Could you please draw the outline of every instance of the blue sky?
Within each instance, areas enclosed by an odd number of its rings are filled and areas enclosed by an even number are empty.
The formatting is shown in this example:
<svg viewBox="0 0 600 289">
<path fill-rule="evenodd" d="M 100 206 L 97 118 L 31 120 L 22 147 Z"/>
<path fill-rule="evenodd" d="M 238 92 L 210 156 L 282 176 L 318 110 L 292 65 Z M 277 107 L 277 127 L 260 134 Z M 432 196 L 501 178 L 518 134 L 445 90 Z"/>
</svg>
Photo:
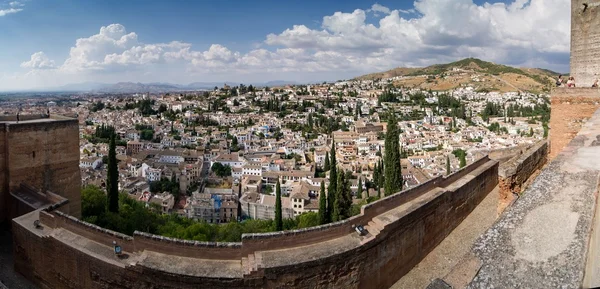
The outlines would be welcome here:
<svg viewBox="0 0 600 289">
<path fill-rule="evenodd" d="M 475 1 L 471 0 L 367 1 L 228 1 L 224 0 L 180 1 L 128 1 L 24 0 L 0 0 L 0 89 L 24 89 L 87 81 L 111 82 L 122 81 L 159 81 L 184 83 L 198 81 L 265 81 L 279 79 L 302 81 L 335 80 L 399 66 L 419 66 L 450 61 L 471 56 L 506 64 L 542 67 L 564 71 L 568 70 L 569 12 L 570 0 Z"/>
</svg>

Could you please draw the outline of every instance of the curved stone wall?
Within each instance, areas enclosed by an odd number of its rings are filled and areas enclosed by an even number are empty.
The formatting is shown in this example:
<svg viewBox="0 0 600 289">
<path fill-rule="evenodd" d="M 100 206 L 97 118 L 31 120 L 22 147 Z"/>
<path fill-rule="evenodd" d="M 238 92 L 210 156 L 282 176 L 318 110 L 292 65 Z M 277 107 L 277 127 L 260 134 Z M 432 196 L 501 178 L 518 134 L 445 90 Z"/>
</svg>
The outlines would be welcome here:
<svg viewBox="0 0 600 289">
<path fill-rule="evenodd" d="M 447 177 L 440 177 L 414 188 L 395 194 L 363 207 L 360 215 L 332 224 L 300 230 L 262 234 L 245 234 L 240 243 L 211 243 L 179 240 L 137 232 L 132 236 L 127 236 L 86 223 L 53 209 L 35 211 L 13 220 L 15 268 L 45 288 L 323 288 L 387 288 L 411 269 L 446 237 L 480 202 L 498 184 L 498 163 L 486 157 Z M 113 252 L 112 241 L 116 241 L 124 248 L 125 256 L 117 257 Z M 351 227 L 355 224 L 363 224 L 369 233 L 360 237 Z M 43 228 L 34 228 L 33 221 L 40 219 Z"/>
</svg>

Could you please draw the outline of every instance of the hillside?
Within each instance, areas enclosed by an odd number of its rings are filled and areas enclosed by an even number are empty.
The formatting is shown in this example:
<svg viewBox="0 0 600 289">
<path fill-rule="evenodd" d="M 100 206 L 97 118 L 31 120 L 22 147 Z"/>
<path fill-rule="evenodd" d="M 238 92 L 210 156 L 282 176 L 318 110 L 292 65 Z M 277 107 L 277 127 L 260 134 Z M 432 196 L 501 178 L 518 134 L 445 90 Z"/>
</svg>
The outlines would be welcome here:
<svg viewBox="0 0 600 289">
<path fill-rule="evenodd" d="M 421 68 L 397 68 L 383 72 L 370 74 L 358 77 L 355 79 L 364 80 L 383 78 L 400 77 L 394 81 L 394 85 L 436 90 L 448 90 L 463 86 L 470 86 L 480 91 L 497 91 L 501 92 L 516 91 L 521 91 L 540 92 L 547 91 L 553 84 L 558 73 L 546 69 L 534 68 L 517 68 L 493 63 L 474 58 L 467 58 L 462 60 L 446 64 L 439 64 Z"/>
</svg>

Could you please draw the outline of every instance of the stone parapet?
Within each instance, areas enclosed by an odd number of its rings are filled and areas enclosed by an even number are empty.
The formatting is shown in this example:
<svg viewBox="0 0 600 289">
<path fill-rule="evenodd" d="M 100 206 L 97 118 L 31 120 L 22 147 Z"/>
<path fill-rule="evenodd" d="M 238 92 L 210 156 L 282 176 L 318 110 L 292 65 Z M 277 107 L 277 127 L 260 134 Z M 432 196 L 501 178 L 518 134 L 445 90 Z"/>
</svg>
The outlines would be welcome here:
<svg viewBox="0 0 600 289">
<path fill-rule="evenodd" d="M 547 161 L 548 149 L 548 144 L 546 140 L 538 142 L 538 143 L 520 155 L 518 155 L 501 164 L 499 168 L 499 183 L 501 191 L 501 196 L 506 196 L 512 194 L 520 194 L 524 183 L 532 176 L 534 172 L 542 168 Z"/>
<path fill-rule="evenodd" d="M 447 177 L 440 177 L 414 188 L 400 192 L 364 206 L 360 214 L 346 220 L 317 227 L 291 231 L 244 235 L 240 243 L 218 243 L 187 241 L 139 232 L 130 237 L 79 220 L 59 211 L 61 209 L 35 211 L 13 220 L 16 268 L 46 287 L 103 288 L 196 288 L 200 286 L 216 288 L 385 288 L 391 285 L 420 261 L 460 223 L 497 184 L 498 162 L 484 158 Z M 123 247 L 126 258 L 118 258 L 111 252 L 113 240 Z M 360 237 L 351 227 L 355 224 L 365 225 L 370 233 Z M 42 229 L 36 229 L 32 224 L 38 218 L 42 223 Z M 61 260 L 60 265 L 49 263 L 57 258 Z"/>
</svg>

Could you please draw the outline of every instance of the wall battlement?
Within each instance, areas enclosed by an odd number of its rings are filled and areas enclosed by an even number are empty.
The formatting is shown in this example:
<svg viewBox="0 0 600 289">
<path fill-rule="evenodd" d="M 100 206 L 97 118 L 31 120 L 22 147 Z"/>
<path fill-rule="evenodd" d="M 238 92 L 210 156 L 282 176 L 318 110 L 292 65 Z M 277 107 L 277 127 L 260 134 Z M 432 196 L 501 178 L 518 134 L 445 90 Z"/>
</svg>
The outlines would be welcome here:
<svg viewBox="0 0 600 289">
<path fill-rule="evenodd" d="M 13 220 L 15 255 L 15 268 L 38 283 L 53 287 L 102 288 L 107 286 L 129 288 L 195 288 L 200 285 L 215 288 L 321 288 L 328 287 L 351 288 L 383 288 L 391 285 L 414 266 L 447 236 L 498 183 L 498 163 L 486 157 L 447 177 L 440 177 L 414 188 L 392 195 L 363 207 L 360 215 L 332 224 L 299 230 L 261 234 L 244 234 L 241 243 L 212 243 L 181 240 L 137 232 L 131 237 L 91 225 L 53 209 L 35 211 Z M 112 240 L 118 240 L 127 255 L 127 259 L 119 259 L 112 252 Z M 355 224 L 363 224 L 370 234 L 360 237 L 351 226 Z M 48 264 L 54 256 L 65 260 L 64 265 Z M 37 229 L 31 224 L 39 218 L 44 228 Z"/>
</svg>

